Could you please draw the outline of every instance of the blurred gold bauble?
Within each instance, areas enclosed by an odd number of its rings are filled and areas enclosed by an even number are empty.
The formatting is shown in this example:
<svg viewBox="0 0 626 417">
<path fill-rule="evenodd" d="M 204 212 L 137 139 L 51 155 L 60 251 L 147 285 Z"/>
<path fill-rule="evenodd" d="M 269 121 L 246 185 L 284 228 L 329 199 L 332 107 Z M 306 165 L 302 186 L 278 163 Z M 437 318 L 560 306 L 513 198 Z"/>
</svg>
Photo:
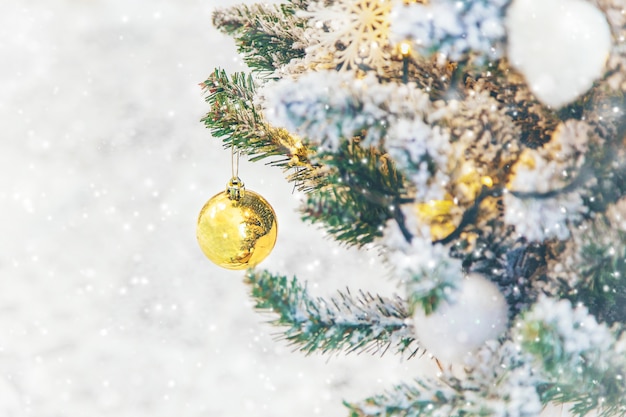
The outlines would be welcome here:
<svg viewBox="0 0 626 417">
<path fill-rule="evenodd" d="M 450 200 L 434 200 L 426 203 L 419 203 L 415 206 L 418 217 L 426 224 L 430 226 L 431 239 L 434 241 L 443 239 L 451 234 L 456 229 L 454 211 L 455 203 Z"/>
<path fill-rule="evenodd" d="M 200 246 L 205 255 L 214 263 L 222 267 L 235 270 L 244 269 L 255 266 L 268 256 L 275 244 L 277 237 L 277 227 L 276 214 L 268 202 L 260 195 L 252 191 L 244 189 L 243 185 L 239 179 L 235 178 L 229 183 L 227 190 L 219 193 L 212 197 L 204 206 L 199 215 L 197 226 L 197 238 Z"/>
</svg>

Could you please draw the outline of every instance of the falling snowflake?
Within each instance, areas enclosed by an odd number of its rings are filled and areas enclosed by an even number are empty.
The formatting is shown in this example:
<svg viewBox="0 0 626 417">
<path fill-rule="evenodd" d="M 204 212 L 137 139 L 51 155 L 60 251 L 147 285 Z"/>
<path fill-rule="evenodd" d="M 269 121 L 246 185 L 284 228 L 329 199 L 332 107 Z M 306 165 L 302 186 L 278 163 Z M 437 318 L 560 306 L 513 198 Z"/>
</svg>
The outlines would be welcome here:
<svg viewBox="0 0 626 417">
<path fill-rule="evenodd" d="M 381 68 L 390 56 L 390 47 L 388 38 L 389 26 L 389 15 L 392 7 L 391 0 L 340 0 L 328 6 L 324 1 L 310 3 L 307 12 L 302 12 L 301 16 L 309 18 L 309 27 L 305 33 L 310 43 L 306 49 L 307 59 L 312 66 L 320 66 L 344 71 L 364 67 Z"/>
</svg>

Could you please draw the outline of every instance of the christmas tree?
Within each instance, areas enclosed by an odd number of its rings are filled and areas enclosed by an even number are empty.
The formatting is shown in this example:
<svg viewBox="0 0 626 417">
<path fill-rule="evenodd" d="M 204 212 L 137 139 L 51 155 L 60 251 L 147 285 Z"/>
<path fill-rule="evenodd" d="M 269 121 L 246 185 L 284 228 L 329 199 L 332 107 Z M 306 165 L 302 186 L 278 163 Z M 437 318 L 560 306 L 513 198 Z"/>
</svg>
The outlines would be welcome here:
<svg viewBox="0 0 626 417">
<path fill-rule="evenodd" d="M 437 378 L 421 377 L 346 404 L 348 416 L 538 416 L 546 403 L 562 404 L 575 415 L 625 416 L 626 412 L 626 164 L 626 5 L 623 0 L 433 0 L 429 2 L 392 0 L 292 0 L 283 4 L 243 5 L 215 11 L 212 23 L 233 37 L 251 72 L 228 74 L 217 68 L 202 85 L 211 109 L 202 121 L 227 148 L 234 147 L 252 159 L 281 167 L 293 185 L 307 194 L 302 209 L 303 221 L 322 226 L 337 242 L 375 249 L 397 283 L 399 296 L 372 295 L 367 289 L 347 290 L 326 299 L 310 296 L 303 281 L 259 268 L 247 270 L 246 280 L 258 309 L 271 311 L 285 341 L 305 352 L 372 352 L 403 355 L 409 361 L 428 354 L 441 368 Z"/>
</svg>

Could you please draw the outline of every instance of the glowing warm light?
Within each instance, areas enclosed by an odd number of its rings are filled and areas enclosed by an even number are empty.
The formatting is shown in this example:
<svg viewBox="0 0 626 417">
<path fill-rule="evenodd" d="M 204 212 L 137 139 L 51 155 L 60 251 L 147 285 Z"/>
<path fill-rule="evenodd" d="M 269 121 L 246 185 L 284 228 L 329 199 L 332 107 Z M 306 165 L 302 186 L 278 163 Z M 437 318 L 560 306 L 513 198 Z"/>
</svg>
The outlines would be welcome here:
<svg viewBox="0 0 626 417">
<path fill-rule="evenodd" d="M 399 49 L 402 56 L 407 56 L 410 54 L 411 50 L 411 46 L 409 42 L 408 41 L 404 41 L 399 44 Z"/>
<path fill-rule="evenodd" d="M 430 226 L 431 239 L 438 240 L 445 238 L 455 230 L 456 226 L 454 222 L 452 211 L 455 205 L 453 201 L 447 200 L 432 200 L 426 203 L 420 203 L 416 204 L 416 209 L 418 217 L 423 221 Z"/>
<path fill-rule="evenodd" d="M 483 176 L 481 179 L 481 183 L 486 186 L 488 187 L 492 187 L 493 185 L 493 180 L 491 177 L 487 176 Z"/>
</svg>

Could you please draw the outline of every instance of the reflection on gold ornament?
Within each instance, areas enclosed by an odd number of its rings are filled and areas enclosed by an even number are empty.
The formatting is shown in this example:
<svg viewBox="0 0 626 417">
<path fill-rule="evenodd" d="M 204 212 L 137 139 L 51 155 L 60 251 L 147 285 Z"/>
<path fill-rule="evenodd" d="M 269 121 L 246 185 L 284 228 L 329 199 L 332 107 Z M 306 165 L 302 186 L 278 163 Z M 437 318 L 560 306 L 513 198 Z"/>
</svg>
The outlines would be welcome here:
<svg viewBox="0 0 626 417">
<path fill-rule="evenodd" d="M 219 193 L 214 196 L 205 204 L 200 213 L 197 224 L 197 238 L 200 246 L 205 255 L 214 263 L 224 268 L 236 270 L 245 269 L 255 266 L 268 256 L 275 244 L 277 237 L 277 227 L 276 214 L 268 202 L 261 196 L 253 191 L 245 190 L 239 178 L 234 178 L 229 184 L 227 190 Z"/>
</svg>

